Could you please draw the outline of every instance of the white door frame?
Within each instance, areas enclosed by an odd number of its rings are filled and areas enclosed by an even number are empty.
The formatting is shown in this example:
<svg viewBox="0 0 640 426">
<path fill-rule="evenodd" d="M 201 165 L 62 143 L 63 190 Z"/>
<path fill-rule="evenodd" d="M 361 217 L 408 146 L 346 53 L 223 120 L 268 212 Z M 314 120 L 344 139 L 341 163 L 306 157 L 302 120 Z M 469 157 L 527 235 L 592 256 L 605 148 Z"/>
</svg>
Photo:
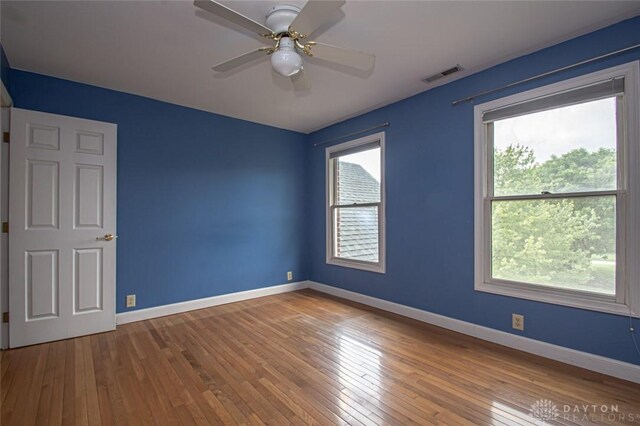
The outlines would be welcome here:
<svg viewBox="0 0 640 426">
<path fill-rule="evenodd" d="M 6 143 L 2 138 L 0 153 L 0 223 L 8 222 L 8 176 L 9 178 L 8 163 L 9 143 Z M 0 233 L 0 312 L 4 313 L 9 311 L 8 269 L 8 234 L 4 233 Z M 1 129 L 0 133 L 4 136 L 4 132 L 10 132 L 10 109 L 13 104 L 11 97 L 6 88 L 3 82 L 0 81 L 1 87 Z M 0 349 L 4 350 L 9 347 L 9 334 L 8 323 L 0 322 Z"/>
</svg>

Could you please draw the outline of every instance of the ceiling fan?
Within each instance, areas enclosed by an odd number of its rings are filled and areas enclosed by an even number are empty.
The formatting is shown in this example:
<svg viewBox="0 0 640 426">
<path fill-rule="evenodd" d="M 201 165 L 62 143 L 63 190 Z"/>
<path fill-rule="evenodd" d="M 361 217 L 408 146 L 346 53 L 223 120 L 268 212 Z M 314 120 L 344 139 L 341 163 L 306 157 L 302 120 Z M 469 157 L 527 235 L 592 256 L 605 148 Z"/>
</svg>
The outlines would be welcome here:
<svg viewBox="0 0 640 426">
<path fill-rule="evenodd" d="M 329 61 L 364 71 L 372 70 L 375 62 L 374 55 L 308 40 L 309 36 L 323 24 L 338 10 L 345 4 L 345 0 L 310 0 L 301 8 L 292 5 L 284 4 L 273 6 L 266 15 L 265 25 L 259 23 L 214 0 L 195 0 L 194 5 L 199 8 L 250 30 L 273 42 L 272 46 L 262 47 L 216 65 L 212 69 L 218 72 L 226 72 L 260 57 L 271 56 L 271 64 L 276 72 L 286 77 L 290 77 L 297 89 L 307 89 L 309 84 L 300 54 Z"/>
</svg>

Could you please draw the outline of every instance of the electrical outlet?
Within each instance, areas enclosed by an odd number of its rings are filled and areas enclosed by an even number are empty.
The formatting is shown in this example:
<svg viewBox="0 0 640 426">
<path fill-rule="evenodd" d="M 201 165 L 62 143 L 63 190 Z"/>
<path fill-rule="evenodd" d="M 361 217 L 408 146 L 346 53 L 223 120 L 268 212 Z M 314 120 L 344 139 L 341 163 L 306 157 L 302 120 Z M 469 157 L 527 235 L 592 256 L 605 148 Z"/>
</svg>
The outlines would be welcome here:
<svg viewBox="0 0 640 426">
<path fill-rule="evenodd" d="M 519 314 L 512 314 L 512 328 L 517 330 L 524 331 L 524 316 Z"/>
<path fill-rule="evenodd" d="M 126 307 L 128 308 L 135 307 L 136 305 L 136 295 L 127 295 L 126 298 Z"/>
<path fill-rule="evenodd" d="M 293 275 L 292 271 L 288 271 L 287 274 L 287 280 L 290 281 L 293 279 Z"/>
</svg>

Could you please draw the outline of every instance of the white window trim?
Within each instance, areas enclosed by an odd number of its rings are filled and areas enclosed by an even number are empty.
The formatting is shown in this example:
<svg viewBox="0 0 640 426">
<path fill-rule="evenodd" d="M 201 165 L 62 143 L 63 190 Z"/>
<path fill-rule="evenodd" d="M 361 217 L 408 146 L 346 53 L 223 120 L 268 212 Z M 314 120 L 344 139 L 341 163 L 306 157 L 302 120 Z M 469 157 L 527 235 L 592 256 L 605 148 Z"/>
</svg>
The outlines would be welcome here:
<svg viewBox="0 0 640 426">
<path fill-rule="evenodd" d="M 588 74 L 478 105 L 474 109 L 474 117 L 475 215 L 475 290 L 536 301 L 621 315 L 640 317 L 640 225 L 637 220 L 640 216 L 640 138 L 639 107 L 640 61 L 629 63 Z M 626 205 L 626 218 L 618 215 L 617 230 L 617 250 L 625 254 L 616 261 L 621 262 L 617 279 L 618 285 L 616 298 L 533 285 L 490 279 L 490 274 L 487 249 L 490 236 L 490 214 L 484 207 L 487 194 L 487 167 L 489 154 L 485 127 L 482 118 L 484 112 L 516 103 L 574 88 L 618 76 L 625 76 L 624 112 L 623 123 L 625 137 L 618 151 L 626 154 L 619 185 L 621 189 L 618 195 Z"/>
<path fill-rule="evenodd" d="M 326 214 L 326 262 L 327 264 L 380 273 L 386 273 L 386 240 L 385 225 L 386 221 L 385 210 L 385 132 L 380 132 L 371 135 L 326 148 L 325 152 L 326 200 L 325 198 Z M 379 255 L 377 263 L 338 258 L 333 256 L 333 230 L 331 206 L 332 182 L 330 159 L 332 153 L 379 141 L 380 145 L 381 155 L 381 176 L 380 205 L 378 213 L 379 220 L 378 221 Z"/>
</svg>

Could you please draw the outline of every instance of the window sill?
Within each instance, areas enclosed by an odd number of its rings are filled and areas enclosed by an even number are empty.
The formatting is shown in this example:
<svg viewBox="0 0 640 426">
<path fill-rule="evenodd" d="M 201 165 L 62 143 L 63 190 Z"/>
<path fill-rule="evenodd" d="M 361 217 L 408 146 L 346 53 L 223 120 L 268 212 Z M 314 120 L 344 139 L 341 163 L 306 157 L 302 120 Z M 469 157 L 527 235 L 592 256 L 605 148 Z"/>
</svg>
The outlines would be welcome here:
<svg viewBox="0 0 640 426">
<path fill-rule="evenodd" d="M 385 268 L 384 264 L 380 263 L 373 263 L 354 261 L 337 258 L 330 258 L 325 262 L 330 265 L 339 266 L 349 268 L 362 270 L 384 274 L 385 272 Z"/>
<path fill-rule="evenodd" d="M 567 292 L 555 290 L 551 288 L 533 288 L 523 287 L 516 284 L 506 283 L 481 282 L 475 284 L 475 290 L 478 291 L 523 299 L 595 311 L 618 315 L 629 316 L 640 318 L 640 313 L 634 311 L 627 305 L 593 295 L 583 294 L 568 294 Z"/>
</svg>

